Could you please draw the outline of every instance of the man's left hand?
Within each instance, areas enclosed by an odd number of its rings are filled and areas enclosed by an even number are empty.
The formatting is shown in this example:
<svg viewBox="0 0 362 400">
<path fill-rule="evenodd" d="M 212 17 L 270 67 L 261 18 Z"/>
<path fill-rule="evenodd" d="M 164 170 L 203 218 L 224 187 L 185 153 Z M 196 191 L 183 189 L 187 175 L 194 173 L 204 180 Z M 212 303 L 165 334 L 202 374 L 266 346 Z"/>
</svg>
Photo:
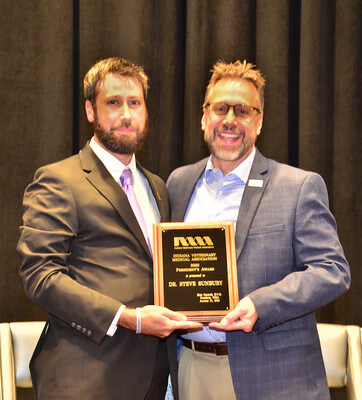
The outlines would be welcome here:
<svg viewBox="0 0 362 400">
<path fill-rule="evenodd" d="M 226 331 L 241 330 L 248 333 L 252 331 L 253 328 L 259 317 L 257 311 L 253 302 L 249 297 L 245 297 L 240 300 L 236 308 L 229 312 L 219 323 L 215 322 L 209 323 L 209 327 L 214 329 Z"/>
</svg>

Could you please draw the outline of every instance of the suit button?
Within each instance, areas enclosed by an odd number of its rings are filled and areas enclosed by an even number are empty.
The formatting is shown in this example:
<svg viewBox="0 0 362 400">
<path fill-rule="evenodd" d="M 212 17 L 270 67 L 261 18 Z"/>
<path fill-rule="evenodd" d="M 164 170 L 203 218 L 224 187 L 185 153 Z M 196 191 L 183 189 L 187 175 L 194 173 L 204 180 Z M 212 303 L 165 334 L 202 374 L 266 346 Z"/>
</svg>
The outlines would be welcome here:
<svg viewBox="0 0 362 400">
<path fill-rule="evenodd" d="M 78 331 L 81 331 L 82 327 L 79 325 L 77 325 L 76 328 Z"/>
<path fill-rule="evenodd" d="M 88 337 L 92 336 L 92 332 L 89 330 L 88 329 L 87 334 Z"/>
<path fill-rule="evenodd" d="M 76 325 L 75 321 L 74 323 L 73 321 L 71 324 L 71 328 L 72 326 L 74 328 Z"/>
<path fill-rule="evenodd" d="M 84 329 L 83 327 L 82 332 L 84 335 L 87 331 L 87 329 L 85 328 Z"/>
</svg>

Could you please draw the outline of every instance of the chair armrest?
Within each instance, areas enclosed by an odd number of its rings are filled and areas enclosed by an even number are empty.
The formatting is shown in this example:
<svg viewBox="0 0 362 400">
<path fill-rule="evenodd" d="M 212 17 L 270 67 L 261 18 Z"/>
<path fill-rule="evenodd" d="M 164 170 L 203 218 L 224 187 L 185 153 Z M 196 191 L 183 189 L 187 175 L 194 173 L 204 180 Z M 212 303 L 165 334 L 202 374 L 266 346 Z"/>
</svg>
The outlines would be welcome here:
<svg viewBox="0 0 362 400">
<path fill-rule="evenodd" d="M 362 371 L 361 336 L 361 330 L 359 326 L 348 325 L 347 328 L 348 352 L 347 365 L 347 396 L 348 400 L 357 400 L 362 399 Z"/>
<path fill-rule="evenodd" d="M 4 396 L 4 400 L 16 400 L 16 391 L 15 372 L 14 357 L 12 345 L 12 340 L 10 328 L 9 323 L 0 323 L 0 355 L 1 359 L 0 364 L 0 395 L 3 394 Z"/>
<path fill-rule="evenodd" d="M 345 387 L 347 383 L 347 370 L 346 366 L 347 356 L 347 331 L 345 325 L 321 323 L 318 323 L 317 326 L 326 373 L 329 387 L 332 388 L 336 388 Z"/>
<path fill-rule="evenodd" d="M 17 387 L 26 388 L 32 387 L 32 385 L 29 367 L 29 363 L 35 348 L 45 324 L 43 321 L 35 321 L 33 322 L 13 322 L 9 324 L 10 328 L 13 345 L 14 361 L 15 365 L 16 385 Z"/>
</svg>

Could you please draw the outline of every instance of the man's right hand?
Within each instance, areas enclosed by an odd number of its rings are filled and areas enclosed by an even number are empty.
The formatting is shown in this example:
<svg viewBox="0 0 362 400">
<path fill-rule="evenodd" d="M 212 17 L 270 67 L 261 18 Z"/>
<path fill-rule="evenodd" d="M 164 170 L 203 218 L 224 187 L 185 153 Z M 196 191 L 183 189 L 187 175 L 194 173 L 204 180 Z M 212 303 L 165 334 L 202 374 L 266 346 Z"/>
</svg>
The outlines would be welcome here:
<svg viewBox="0 0 362 400">
<path fill-rule="evenodd" d="M 155 336 L 161 338 L 167 337 L 175 330 L 182 329 L 182 330 L 186 329 L 199 330 L 203 328 L 203 324 L 198 322 L 188 321 L 186 316 L 180 313 L 171 310 L 167 308 L 153 305 L 148 305 L 141 308 L 141 334 Z M 119 318 L 118 325 L 131 330 L 136 331 L 137 323 L 137 316 L 136 309 L 133 309 L 126 307 Z"/>
</svg>

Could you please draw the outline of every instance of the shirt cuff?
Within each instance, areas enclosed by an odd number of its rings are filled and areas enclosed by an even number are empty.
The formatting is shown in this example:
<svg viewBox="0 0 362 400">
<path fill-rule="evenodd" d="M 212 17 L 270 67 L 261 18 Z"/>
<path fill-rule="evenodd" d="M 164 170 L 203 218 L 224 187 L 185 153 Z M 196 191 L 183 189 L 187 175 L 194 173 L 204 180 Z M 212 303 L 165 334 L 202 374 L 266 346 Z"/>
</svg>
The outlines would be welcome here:
<svg viewBox="0 0 362 400">
<path fill-rule="evenodd" d="M 115 333 L 117 329 L 117 323 L 123 311 L 126 306 L 124 305 L 122 305 L 118 310 L 106 334 L 106 335 L 112 337 Z"/>
</svg>

